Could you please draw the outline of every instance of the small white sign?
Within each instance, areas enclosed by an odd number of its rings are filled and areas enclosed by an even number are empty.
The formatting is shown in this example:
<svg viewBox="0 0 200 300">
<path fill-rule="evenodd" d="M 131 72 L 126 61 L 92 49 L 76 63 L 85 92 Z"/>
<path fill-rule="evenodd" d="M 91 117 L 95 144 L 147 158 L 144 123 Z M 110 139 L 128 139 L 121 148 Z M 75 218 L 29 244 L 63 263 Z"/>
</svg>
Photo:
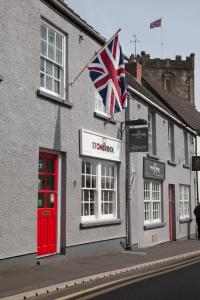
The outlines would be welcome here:
<svg viewBox="0 0 200 300">
<path fill-rule="evenodd" d="M 121 140 L 106 136 L 83 129 L 81 129 L 80 132 L 80 154 L 83 155 L 88 156 L 105 159 L 115 161 L 121 161 L 122 144 Z"/>
</svg>

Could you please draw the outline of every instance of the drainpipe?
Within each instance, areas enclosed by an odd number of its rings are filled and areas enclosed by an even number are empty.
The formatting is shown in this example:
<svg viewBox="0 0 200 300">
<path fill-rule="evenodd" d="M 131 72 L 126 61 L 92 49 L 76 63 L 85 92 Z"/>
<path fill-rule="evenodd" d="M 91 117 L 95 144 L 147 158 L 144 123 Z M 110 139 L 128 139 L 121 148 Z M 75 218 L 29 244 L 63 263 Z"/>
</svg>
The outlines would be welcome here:
<svg viewBox="0 0 200 300">
<path fill-rule="evenodd" d="M 197 203 L 195 204 L 199 204 L 199 188 L 198 183 L 199 185 L 198 180 L 198 171 L 196 171 L 196 198 L 197 196 L 196 201 Z M 195 154 L 197 157 L 197 134 L 195 137 Z"/>
<path fill-rule="evenodd" d="M 132 234 L 131 217 L 132 219 L 131 210 L 132 207 L 131 202 L 132 204 L 131 197 L 131 191 L 130 172 L 130 143 L 129 126 L 126 126 L 126 228 L 127 232 L 126 243 L 126 250 L 131 250 L 132 246 Z M 126 121 L 129 121 L 130 119 L 130 99 L 131 99 L 130 95 L 128 95 L 127 104 L 126 114 L 125 117 Z"/>
</svg>

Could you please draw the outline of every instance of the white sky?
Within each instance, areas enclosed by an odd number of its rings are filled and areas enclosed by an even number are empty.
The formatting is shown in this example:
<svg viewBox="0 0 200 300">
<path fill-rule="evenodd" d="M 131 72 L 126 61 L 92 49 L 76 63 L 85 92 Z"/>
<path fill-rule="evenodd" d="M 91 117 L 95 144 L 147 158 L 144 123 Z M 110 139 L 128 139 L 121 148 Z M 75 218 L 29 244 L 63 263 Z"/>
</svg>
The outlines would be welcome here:
<svg viewBox="0 0 200 300">
<path fill-rule="evenodd" d="M 181 55 L 184 60 L 192 53 L 195 53 L 195 95 L 197 108 L 200 109 L 200 87 L 199 83 L 200 75 L 200 0 L 194 0 L 187 1 L 179 0 L 139 0 L 126 0 L 122 1 L 116 0 L 66 0 L 64 1 L 90 25 L 103 36 L 108 39 L 120 28 L 122 29 L 120 33 L 120 41 L 124 54 L 129 57 L 134 51 L 134 43 L 129 42 L 133 39 L 133 34 L 135 34 L 140 42 L 137 45 L 137 54 L 144 50 L 153 58 L 157 57 L 161 58 L 162 54 L 161 49 L 161 32 L 160 28 L 155 28 L 150 30 L 149 26 L 151 22 L 156 20 L 162 17 L 162 26 L 163 48 L 164 58 L 175 59 L 175 55 Z"/>
</svg>

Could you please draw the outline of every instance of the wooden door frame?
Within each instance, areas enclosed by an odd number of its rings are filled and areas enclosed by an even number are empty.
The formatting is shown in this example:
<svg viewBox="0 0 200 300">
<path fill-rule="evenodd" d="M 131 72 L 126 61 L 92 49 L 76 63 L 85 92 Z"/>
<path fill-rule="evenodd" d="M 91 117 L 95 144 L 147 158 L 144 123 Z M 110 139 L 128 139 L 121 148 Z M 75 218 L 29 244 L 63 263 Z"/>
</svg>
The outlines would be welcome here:
<svg viewBox="0 0 200 300">
<path fill-rule="evenodd" d="M 175 191 L 175 184 L 168 184 L 168 196 L 169 214 L 169 240 L 171 241 L 175 241 L 176 239 L 176 208 Z"/>
</svg>

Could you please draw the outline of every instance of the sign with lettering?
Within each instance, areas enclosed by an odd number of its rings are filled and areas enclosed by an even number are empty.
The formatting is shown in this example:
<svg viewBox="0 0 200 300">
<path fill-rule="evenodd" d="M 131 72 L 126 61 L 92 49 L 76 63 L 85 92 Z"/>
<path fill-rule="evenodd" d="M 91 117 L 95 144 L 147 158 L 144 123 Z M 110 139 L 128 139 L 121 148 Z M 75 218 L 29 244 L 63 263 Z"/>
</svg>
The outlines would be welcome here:
<svg viewBox="0 0 200 300">
<path fill-rule="evenodd" d="M 144 158 L 143 163 L 143 174 L 144 178 L 149 178 L 153 179 L 164 180 L 165 178 L 165 163 L 153 160 L 148 158 Z"/>
<path fill-rule="evenodd" d="M 192 171 L 200 171 L 200 156 L 192 156 Z"/>
<path fill-rule="evenodd" d="M 83 129 L 81 129 L 80 132 L 80 154 L 83 155 L 88 156 L 116 161 L 121 161 L 122 142 L 121 140 L 106 136 Z"/>
<path fill-rule="evenodd" d="M 146 127 L 142 127 L 138 128 L 131 128 L 129 129 L 130 139 L 130 152 L 148 152 L 148 128 Z"/>
</svg>

